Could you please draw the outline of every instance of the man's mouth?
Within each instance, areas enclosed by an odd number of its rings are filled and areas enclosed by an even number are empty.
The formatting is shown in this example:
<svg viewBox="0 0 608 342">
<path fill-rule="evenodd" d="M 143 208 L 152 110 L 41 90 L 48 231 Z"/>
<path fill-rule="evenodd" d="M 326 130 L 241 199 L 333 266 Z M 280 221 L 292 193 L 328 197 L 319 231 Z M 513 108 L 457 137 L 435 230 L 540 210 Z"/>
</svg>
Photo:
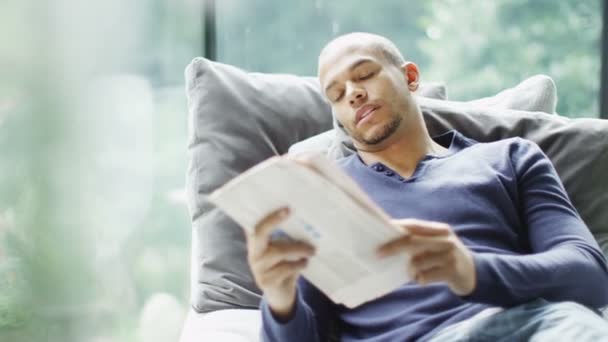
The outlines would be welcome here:
<svg viewBox="0 0 608 342">
<path fill-rule="evenodd" d="M 356 117 L 355 124 L 357 125 L 366 117 L 372 114 L 373 112 L 379 108 L 379 106 L 370 104 L 367 104 L 358 109 L 356 113 Z"/>
</svg>

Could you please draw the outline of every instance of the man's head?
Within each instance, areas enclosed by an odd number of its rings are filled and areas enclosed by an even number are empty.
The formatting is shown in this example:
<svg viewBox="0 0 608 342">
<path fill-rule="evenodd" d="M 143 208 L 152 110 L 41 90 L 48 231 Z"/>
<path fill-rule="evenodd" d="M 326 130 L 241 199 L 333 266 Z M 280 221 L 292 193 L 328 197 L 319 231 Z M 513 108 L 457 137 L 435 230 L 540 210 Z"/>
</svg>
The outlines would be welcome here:
<svg viewBox="0 0 608 342">
<path fill-rule="evenodd" d="M 374 150 L 389 142 L 396 132 L 404 128 L 417 108 L 415 101 L 410 94 L 418 88 L 419 75 L 418 68 L 414 63 L 406 62 L 399 51 L 392 42 L 382 36 L 366 33 L 351 33 L 334 39 L 323 48 L 319 57 L 318 73 L 322 89 L 330 102 L 336 117 L 353 139 L 357 149 Z"/>
</svg>

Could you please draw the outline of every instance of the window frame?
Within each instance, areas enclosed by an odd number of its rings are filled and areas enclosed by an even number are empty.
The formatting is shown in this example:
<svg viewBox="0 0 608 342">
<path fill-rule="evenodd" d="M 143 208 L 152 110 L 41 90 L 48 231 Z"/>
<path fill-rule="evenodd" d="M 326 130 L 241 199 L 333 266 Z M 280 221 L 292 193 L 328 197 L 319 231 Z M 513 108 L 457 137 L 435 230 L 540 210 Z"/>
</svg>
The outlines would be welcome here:
<svg viewBox="0 0 608 342">
<path fill-rule="evenodd" d="M 608 23 L 608 0 L 604 0 L 603 3 L 602 31 L 601 42 L 601 70 L 600 91 L 599 98 L 600 104 L 599 109 L 600 113 L 599 118 L 608 119 Z"/>
</svg>

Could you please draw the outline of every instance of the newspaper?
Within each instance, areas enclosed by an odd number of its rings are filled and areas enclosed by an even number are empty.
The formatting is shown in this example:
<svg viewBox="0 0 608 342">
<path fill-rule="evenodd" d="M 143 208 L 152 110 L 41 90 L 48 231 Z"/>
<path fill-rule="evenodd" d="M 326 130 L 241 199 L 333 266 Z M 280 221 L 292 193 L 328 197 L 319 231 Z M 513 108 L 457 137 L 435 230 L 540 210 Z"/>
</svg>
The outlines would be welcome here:
<svg viewBox="0 0 608 342">
<path fill-rule="evenodd" d="M 378 246 L 404 234 L 399 228 L 391 224 L 389 217 L 360 189 L 356 183 L 335 164 L 322 155 L 308 156 L 307 165 L 285 156 L 273 157 L 251 168 L 211 194 L 209 200 L 247 230 L 251 230 L 263 217 L 281 207 L 288 206 L 292 215 L 279 226 L 280 231 L 293 239 L 303 241 L 315 246 L 316 254 L 310 258 L 307 268 L 302 272 L 303 276 L 336 303 L 352 308 L 384 295 L 409 281 L 406 269 L 408 256 L 403 254 L 379 259 L 375 253 Z"/>
</svg>

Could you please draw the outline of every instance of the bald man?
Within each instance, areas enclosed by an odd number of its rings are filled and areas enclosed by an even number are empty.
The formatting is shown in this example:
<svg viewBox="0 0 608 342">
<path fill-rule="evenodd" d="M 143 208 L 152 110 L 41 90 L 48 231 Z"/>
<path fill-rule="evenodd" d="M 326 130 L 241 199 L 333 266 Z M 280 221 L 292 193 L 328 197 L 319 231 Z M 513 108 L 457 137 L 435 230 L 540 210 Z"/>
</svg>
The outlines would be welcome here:
<svg viewBox="0 0 608 342">
<path fill-rule="evenodd" d="M 289 215 L 289 208 L 280 208 L 263 219 L 248 236 L 249 262 L 255 279 L 264 295 L 261 307 L 263 320 L 262 337 L 263 341 L 325 341 L 332 338 L 347 341 L 503 341 L 608 340 L 608 325 L 598 314 L 597 309 L 608 304 L 608 272 L 605 259 L 596 242 L 572 205 L 550 161 L 534 143 L 518 138 L 489 143 L 479 143 L 454 131 L 430 138 L 414 94 L 419 87 L 420 73 L 415 63 L 405 61 L 397 48 L 387 38 L 365 33 L 353 33 L 336 38 L 323 49 L 319 57 L 318 72 L 321 86 L 338 120 L 351 137 L 357 153 L 339 161 L 340 165 L 407 234 L 378 247 L 378 258 L 406 252 L 413 257 L 406 267 L 412 280 L 387 295 L 351 309 L 331 302 L 324 294 L 300 276 L 315 248 L 302 242 L 272 241 L 269 234 Z"/>
</svg>

